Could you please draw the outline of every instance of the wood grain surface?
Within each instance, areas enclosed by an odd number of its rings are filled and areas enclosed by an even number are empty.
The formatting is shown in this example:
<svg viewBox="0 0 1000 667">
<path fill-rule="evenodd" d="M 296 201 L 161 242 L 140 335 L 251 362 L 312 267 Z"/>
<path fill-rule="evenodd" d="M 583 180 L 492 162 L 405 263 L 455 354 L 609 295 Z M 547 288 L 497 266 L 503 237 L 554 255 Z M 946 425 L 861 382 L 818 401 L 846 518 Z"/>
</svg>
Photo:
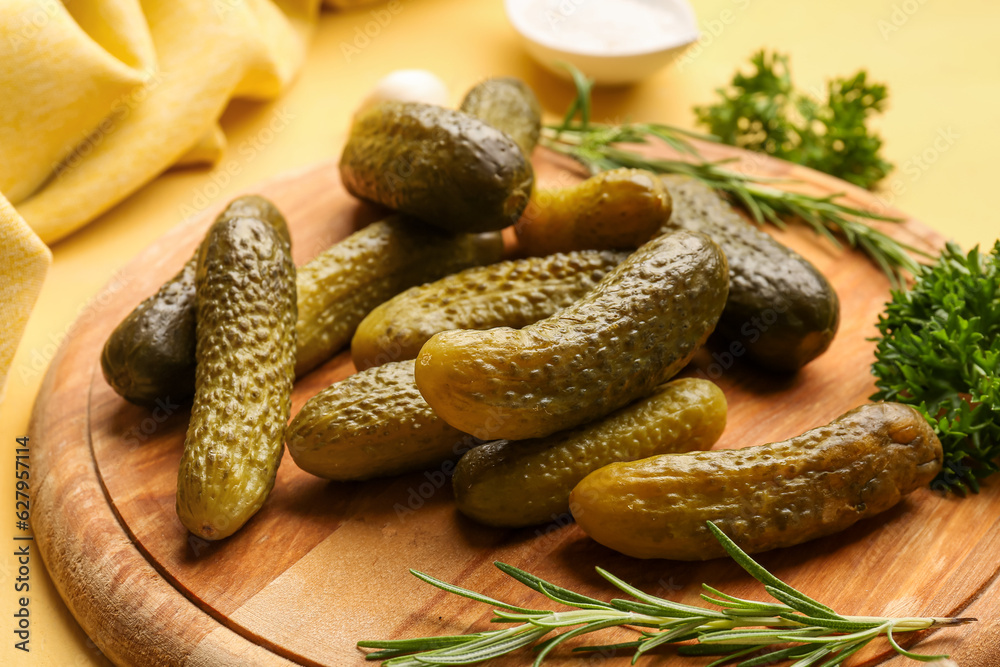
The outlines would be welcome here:
<svg viewBox="0 0 1000 667">
<path fill-rule="evenodd" d="M 36 473 L 33 524 L 43 558 L 70 609 L 97 644 L 115 663 L 136 665 L 363 664 L 357 640 L 460 633 L 488 627 L 490 608 L 434 590 L 407 574 L 410 567 L 517 604 L 539 606 L 539 596 L 505 579 L 491 564 L 500 559 L 568 587 L 606 599 L 615 594 L 593 571 L 600 565 L 649 592 L 696 604 L 702 581 L 735 595 L 764 598 L 763 588 L 727 559 L 698 564 L 630 559 L 592 542 L 571 521 L 518 530 L 489 529 L 464 518 L 452 506 L 448 462 L 420 473 L 361 483 L 330 483 L 299 470 L 286 452 L 273 493 L 259 514 L 232 538 L 212 544 L 186 534 L 174 511 L 177 470 L 189 412 L 186 404 L 166 396 L 155 411 L 130 405 L 115 394 L 100 376 L 99 353 L 106 337 L 123 316 L 182 266 L 217 213 L 215 208 L 176 228 L 139 256 L 85 310 L 51 367 L 35 407 L 31 432 Z M 991 481 L 978 496 L 960 499 L 921 489 L 892 510 L 833 537 L 761 555 L 760 562 L 793 585 L 847 614 L 974 615 L 979 624 L 923 634 L 920 651 L 950 653 L 964 667 L 1000 665 L 1000 621 L 996 620 L 1000 542 L 1000 489 Z M 795 226 L 777 237 L 813 261 L 835 286 L 843 304 L 840 331 L 830 350 L 795 376 L 769 376 L 711 347 L 702 351 L 684 373 L 710 377 L 724 389 L 730 406 L 728 427 L 717 447 L 741 447 L 794 436 L 867 401 L 874 388 L 870 372 L 876 318 L 889 294 L 887 281 L 861 254 L 834 248 Z M 381 214 L 353 199 L 342 189 L 332 160 L 271 181 L 255 191 L 272 199 L 288 218 L 298 265 Z M 752 173 L 795 178 L 814 192 L 843 192 L 855 205 L 875 206 L 872 195 L 822 174 L 757 155 L 705 145 L 709 157 L 736 157 Z M 295 384 L 293 414 L 316 392 L 355 371 L 346 351 Z M 578 179 L 572 164 L 540 150 L 534 159 L 540 184 L 568 184 Z M 940 238 L 915 221 L 887 226 L 902 240 L 928 249 L 940 246 Z M 551 664 L 628 665 L 627 652 L 582 659 L 561 651 Z M 903 665 L 878 641 L 850 665 Z M 670 649 L 643 659 L 649 665 L 701 665 L 705 659 L 680 659 Z M 524 651 L 498 664 L 526 664 L 531 655 Z M 608 642 L 632 637 L 627 629 L 606 632 Z"/>
</svg>

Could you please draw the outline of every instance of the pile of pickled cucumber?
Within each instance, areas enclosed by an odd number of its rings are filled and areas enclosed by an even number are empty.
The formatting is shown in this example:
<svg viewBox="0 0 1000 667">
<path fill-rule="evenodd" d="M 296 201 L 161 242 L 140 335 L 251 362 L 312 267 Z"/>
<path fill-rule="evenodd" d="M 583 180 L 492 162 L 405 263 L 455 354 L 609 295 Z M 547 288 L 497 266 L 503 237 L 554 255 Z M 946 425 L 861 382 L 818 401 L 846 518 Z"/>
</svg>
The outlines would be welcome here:
<svg viewBox="0 0 1000 667">
<path fill-rule="evenodd" d="M 178 473 L 177 512 L 185 528 L 204 539 L 224 539 L 258 512 L 274 484 L 284 444 L 301 469 L 330 480 L 364 480 L 420 470 L 461 454 L 452 478 L 458 510 L 483 524 L 515 527 L 550 522 L 570 511 L 585 533 L 611 548 L 639 558 L 703 559 L 724 555 L 705 525 L 711 520 L 749 553 L 791 545 L 840 530 L 887 508 L 934 478 L 942 462 L 941 444 L 919 412 L 896 403 L 867 404 L 792 440 L 726 451 L 709 451 L 726 427 L 726 401 L 721 389 L 706 379 L 673 379 L 707 341 L 768 372 L 793 373 L 826 350 L 837 331 L 840 305 L 832 286 L 809 262 L 745 221 L 717 193 L 692 180 L 625 169 L 601 173 L 571 188 L 537 190 L 530 158 L 540 133 L 540 107 L 529 87 L 514 78 L 493 78 L 471 89 L 458 110 L 411 102 L 383 102 L 357 115 L 340 161 L 341 180 L 352 195 L 394 210 L 297 269 L 291 262 L 289 232 L 280 211 L 262 197 L 241 197 L 221 214 L 188 264 L 117 326 L 102 351 L 102 369 L 109 384 L 128 401 L 151 405 L 157 398 L 193 395 L 191 418 Z M 292 382 L 349 346 L 358 372 L 313 396 L 289 424 Z M 500 230 L 513 225 L 518 243 L 506 252 Z"/>
</svg>

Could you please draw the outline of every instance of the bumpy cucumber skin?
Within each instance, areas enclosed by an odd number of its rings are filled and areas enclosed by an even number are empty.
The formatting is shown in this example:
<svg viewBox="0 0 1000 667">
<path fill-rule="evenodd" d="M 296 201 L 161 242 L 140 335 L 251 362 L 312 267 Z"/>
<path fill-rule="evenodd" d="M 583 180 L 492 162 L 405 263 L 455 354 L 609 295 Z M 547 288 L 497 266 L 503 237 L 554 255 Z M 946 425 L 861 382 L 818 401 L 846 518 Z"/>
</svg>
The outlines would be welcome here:
<svg viewBox="0 0 1000 667">
<path fill-rule="evenodd" d="M 578 524 L 591 538 L 630 557 L 705 560 L 726 555 L 705 526 L 711 520 L 749 554 L 797 544 L 846 529 L 858 521 L 892 508 L 903 496 L 931 482 L 942 465 L 942 444 L 924 418 L 914 408 L 890 402 L 858 407 L 828 424 L 785 441 L 740 449 L 658 456 L 629 463 L 611 464 L 585 477 L 571 493 L 571 506 Z"/>
<path fill-rule="evenodd" d="M 668 189 L 656 174 L 638 169 L 621 168 L 600 173 L 580 183 L 566 188 L 535 191 L 529 204 L 515 228 L 520 249 L 528 255 L 540 255 L 586 249 L 635 249 L 650 239 L 671 217 L 672 199 Z"/>
<path fill-rule="evenodd" d="M 200 255 L 196 278 L 197 300 L 197 364 L 195 397 L 178 475 L 177 512 L 183 524 L 194 534 L 212 541 L 230 536 L 258 511 L 273 486 L 283 450 L 284 434 L 290 411 L 290 397 L 294 378 L 296 303 L 295 269 L 287 242 L 269 224 L 249 217 L 216 222 Z"/>
<path fill-rule="evenodd" d="M 481 232 L 498 230 L 515 223 L 528 203 L 533 183 L 533 172 L 530 164 L 516 143 L 503 132 L 468 114 L 431 105 L 390 101 L 381 103 L 356 117 L 341 157 L 340 166 L 341 179 L 348 191 L 355 196 L 419 218 L 425 222 L 453 232 Z"/>
<path fill-rule="evenodd" d="M 745 348 L 747 357 L 765 369 L 786 372 L 794 372 L 825 351 L 832 342 L 839 324 L 839 299 L 833 287 L 811 263 L 744 219 L 714 191 L 693 179 L 681 176 L 663 176 L 663 180 L 674 197 L 675 210 L 664 232 L 684 229 L 705 233 L 718 243 L 726 254 L 730 268 L 730 295 L 718 328 L 718 335 Z"/>
<path fill-rule="evenodd" d="M 297 326 L 298 344 L 297 373 L 301 375 L 329 358 L 349 342 L 359 324 L 374 308 L 406 289 L 469 267 L 499 261 L 503 251 L 503 242 L 499 233 L 471 234 L 446 233 L 404 216 L 392 216 L 384 220 L 373 223 L 331 247 L 301 269 L 298 278 L 298 297 L 299 319 Z"/>
<path fill-rule="evenodd" d="M 533 91 L 526 83 L 514 77 L 494 77 L 485 80 L 469 90 L 458 109 L 463 112 L 479 118 L 488 124 L 504 132 L 516 142 L 525 156 L 530 156 L 538 142 L 541 130 L 541 106 Z"/>
<path fill-rule="evenodd" d="M 554 520 L 569 510 L 570 491 L 590 472 L 616 461 L 631 461 L 655 455 L 709 449 L 725 429 L 727 405 L 722 390 L 707 380 L 684 378 L 662 385 L 651 395 L 596 421 L 543 438 L 518 441 L 501 440 L 488 443 L 467 452 L 456 467 L 453 477 L 456 505 L 461 512 L 484 524 L 507 527 L 521 527 Z"/>
<path fill-rule="evenodd" d="M 517 330 L 504 327 L 483 331 L 460 330 L 438 333 L 424 345 L 417 359 L 415 375 L 418 388 L 431 407 L 450 425 L 484 440 L 540 437 L 599 418 L 648 393 L 682 369 L 713 330 L 725 303 L 729 275 L 723 251 L 705 235 L 683 231 L 655 238 L 632 254 L 583 298 L 549 318 Z"/>
<path fill-rule="evenodd" d="M 423 344 L 438 332 L 456 329 L 487 329 L 500 326 L 519 328 L 550 316 L 585 295 L 610 271 L 627 257 L 627 253 L 606 251 L 582 251 L 505 261 L 481 267 L 473 267 L 434 282 L 411 288 L 397 295 L 369 313 L 357 328 L 351 343 L 352 359 L 359 370 L 396 360 L 416 358 Z"/>
<path fill-rule="evenodd" d="M 341 481 L 365 480 L 421 469 L 452 456 L 459 455 L 472 444 L 472 439 L 437 417 L 417 390 L 413 376 L 413 360 L 390 363 L 358 373 L 332 385 L 309 400 L 290 424 L 286 440 L 291 455 L 300 468 L 319 477 Z"/>
<path fill-rule="evenodd" d="M 458 235 L 443 233 L 412 220 L 403 222 L 398 215 L 376 222 L 336 244 L 302 268 L 298 275 L 299 311 L 299 350 L 297 368 L 301 375 L 337 353 L 350 339 L 356 327 L 370 310 L 404 289 L 471 266 L 496 262 L 504 252 L 500 234 Z M 165 283 L 156 294 L 146 299 L 121 322 L 106 342 L 101 359 L 104 376 L 117 393 L 135 404 L 151 406 L 158 400 L 186 399 L 195 392 L 195 287 L 196 253 L 176 276 Z M 288 242 L 288 229 L 282 216 L 272 204 L 259 196 L 237 198 L 221 215 L 220 219 L 250 217 L 268 221 Z"/>
<path fill-rule="evenodd" d="M 140 303 L 111 333 L 102 351 L 101 364 L 103 375 L 111 387 L 125 399 L 138 405 L 151 406 L 158 400 L 180 400 L 189 397 L 194 392 L 195 372 L 195 276 L 198 254 L 197 250 L 180 272 L 164 283 L 157 292 Z M 287 242 L 289 235 L 285 220 L 275 206 L 264 198 L 251 195 L 235 199 L 221 215 L 220 220 L 247 217 L 264 220 L 273 226 Z"/>
</svg>

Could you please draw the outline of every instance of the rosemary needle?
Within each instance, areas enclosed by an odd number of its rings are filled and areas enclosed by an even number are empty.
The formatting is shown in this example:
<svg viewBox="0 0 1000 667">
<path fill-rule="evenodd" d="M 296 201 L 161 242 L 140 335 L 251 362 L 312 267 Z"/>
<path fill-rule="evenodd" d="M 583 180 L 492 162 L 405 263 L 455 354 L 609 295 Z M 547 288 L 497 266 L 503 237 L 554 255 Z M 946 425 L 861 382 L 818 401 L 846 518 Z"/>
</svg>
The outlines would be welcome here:
<svg viewBox="0 0 1000 667">
<path fill-rule="evenodd" d="M 773 576 L 738 547 L 712 522 L 706 524 L 728 554 L 745 570 L 763 584 L 775 602 L 752 601 L 730 596 L 704 584 L 703 599 L 718 608 L 699 607 L 675 602 L 642 592 L 599 567 L 596 571 L 611 584 L 634 599 L 603 601 L 565 589 L 508 564 L 494 563 L 502 572 L 553 601 L 574 609 L 570 611 L 535 610 L 514 606 L 411 570 L 420 579 L 443 590 L 494 606 L 494 623 L 511 624 L 508 628 L 462 635 L 393 640 L 369 640 L 358 642 L 358 647 L 381 649 L 366 655 L 368 660 L 386 660 L 385 664 L 397 667 L 472 664 L 503 656 L 533 644 L 537 652 L 533 665 L 537 666 L 564 641 L 611 627 L 643 628 L 637 641 L 575 648 L 574 652 L 632 650 L 634 662 L 658 646 L 681 643 L 677 653 L 692 656 L 721 656 L 707 666 L 712 667 L 740 659 L 737 667 L 753 667 L 785 660 L 795 660 L 794 667 L 810 665 L 834 667 L 883 634 L 894 652 L 919 661 L 940 660 L 948 656 L 919 654 L 903 649 L 895 639 L 898 634 L 975 622 L 973 618 L 890 618 L 840 615 Z"/>
<path fill-rule="evenodd" d="M 787 220 L 797 220 L 806 224 L 815 232 L 839 246 L 841 240 L 867 254 L 887 275 L 895 286 L 903 284 L 904 272 L 916 273 L 919 267 L 914 255 L 929 257 L 926 252 L 898 241 L 865 221 L 899 222 L 900 219 L 844 204 L 840 195 L 815 196 L 776 187 L 795 181 L 754 176 L 726 167 L 732 160 L 712 161 L 705 159 L 690 139 L 713 141 L 713 137 L 658 123 L 631 123 L 608 125 L 591 122 L 591 82 L 578 71 L 570 67 L 578 92 L 560 124 L 543 128 L 541 144 L 552 150 L 575 159 L 593 173 L 621 167 L 644 169 L 658 173 L 672 173 L 688 175 L 724 193 L 735 204 L 745 209 L 758 224 L 771 223 L 782 228 Z M 654 139 L 661 140 L 680 154 L 680 159 L 652 158 L 624 147 L 629 144 L 647 144 Z"/>
</svg>

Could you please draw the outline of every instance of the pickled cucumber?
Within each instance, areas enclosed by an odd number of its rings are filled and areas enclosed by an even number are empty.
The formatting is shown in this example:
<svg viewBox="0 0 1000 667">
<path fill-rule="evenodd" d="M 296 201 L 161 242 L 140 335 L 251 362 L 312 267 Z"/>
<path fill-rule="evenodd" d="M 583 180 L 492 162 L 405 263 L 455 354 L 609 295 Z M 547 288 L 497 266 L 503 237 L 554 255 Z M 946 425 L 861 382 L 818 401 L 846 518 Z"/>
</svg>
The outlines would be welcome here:
<svg viewBox="0 0 1000 667">
<path fill-rule="evenodd" d="M 858 407 L 828 424 L 786 441 L 740 449 L 657 456 L 633 462 L 612 464 L 587 475 L 572 492 L 570 503 L 578 523 L 590 538 L 632 557 L 703 560 L 726 555 L 705 524 L 711 520 L 749 554 L 789 546 L 841 531 L 860 520 L 890 509 L 907 493 L 930 483 L 940 469 L 943 457 L 941 443 L 925 419 L 912 407 L 894 403 L 880 403 Z"/>
<path fill-rule="evenodd" d="M 693 179 L 682 176 L 663 176 L 664 180 L 674 199 L 674 212 L 664 232 L 683 229 L 705 233 L 718 243 L 726 254 L 730 269 L 730 289 L 729 298 L 718 326 L 718 334 L 730 342 L 730 350 L 737 356 L 743 354 L 763 368 L 779 371 L 795 371 L 825 351 L 832 342 L 839 324 L 839 300 L 834 289 L 822 274 L 808 261 L 744 219 L 712 189 Z"/>
<path fill-rule="evenodd" d="M 370 312 L 357 328 L 351 343 L 352 359 L 359 370 L 395 360 L 415 358 L 423 344 L 437 332 L 455 329 L 487 329 L 499 326 L 519 328 L 549 316 L 571 304 L 589 291 L 611 270 L 628 256 L 622 252 L 583 251 L 506 261 L 486 266 L 470 268 L 434 282 L 411 288 L 399 294 Z"/>
<path fill-rule="evenodd" d="M 152 405 L 158 400 L 180 400 L 188 397 L 194 392 L 195 374 L 195 275 L 198 255 L 197 251 L 177 274 L 162 285 L 157 292 L 140 303 L 113 331 L 106 342 L 101 354 L 101 368 L 106 381 L 123 398 L 139 405 Z M 287 242 L 289 237 L 285 220 L 273 204 L 260 196 L 244 196 L 232 201 L 218 219 L 255 218 L 271 224 Z"/>
<path fill-rule="evenodd" d="M 710 381 L 686 378 L 663 384 L 651 395 L 596 421 L 543 438 L 518 441 L 501 440 L 487 443 L 467 452 L 456 467 L 453 478 L 456 506 L 467 516 L 489 525 L 520 527 L 554 520 L 569 510 L 569 495 L 578 482 L 591 472 L 612 462 L 636 460 L 658 454 L 709 449 L 723 432 L 726 421 L 726 402 L 722 391 Z"/>
<path fill-rule="evenodd" d="M 179 470 L 176 508 L 183 525 L 198 537 L 213 540 L 228 537 L 258 511 L 273 486 L 281 457 L 294 377 L 296 304 L 295 270 L 288 242 L 270 224 L 252 217 L 221 218 L 213 226 L 199 256 L 196 278 L 197 357 L 196 390 Z"/>
<path fill-rule="evenodd" d="M 534 93 L 526 83 L 515 77 L 492 77 L 478 84 L 468 91 L 460 106 L 461 111 L 481 119 L 490 125 L 504 132 L 516 142 L 525 156 L 529 158 L 537 143 L 541 130 L 541 107 Z"/>
<path fill-rule="evenodd" d="M 305 373 L 335 354 L 349 341 L 357 325 L 371 309 L 407 288 L 474 265 L 495 263 L 504 251 L 500 234 L 454 235 L 443 233 L 415 221 L 401 222 L 396 215 L 384 221 L 374 223 L 336 244 L 303 267 L 298 273 L 299 333 L 298 373 Z M 170 280 L 129 314 L 110 336 L 102 353 L 102 368 L 109 384 L 124 398 L 140 405 L 153 405 L 157 399 L 182 399 L 194 394 L 195 342 L 195 271 L 197 254 Z M 271 222 L 286 240 L 289 232 L 276 208 L 261 197 L 244 197 L 233 202 L 220 218 L 255 217 Z"/>
<path fill-rule="evenodd" d="M 370 479 L 420 469 L 452 456 L 457 456 L 474 444 L 472 438 L 448 425 L 436 416 L 420 395 L 413 378 L 413 360 L 390 363 L 358 373 L 332 385 L 309 400 L 290 424 L 286 440 L 290 452 L 297 465 L 306 471 L 323 478 L 342 481 Z"/>
<path fill-rule="evenodd" d="M 531 165 L 515 142 L 503 132 L 468 114 L 431 105 L 388 101 L 379 104 L 356 117 L 340 160 L 341 179 L 348 191 L 358 197 L 416 217 L 428 223 L 453 232 L 480 232 L 498 230 L 517 221 L 528 202 L 533 182 Z"/>
<path fill-rule="evenodd" d="M 527 254 L 540 255 L 584 249 L 634 249 L 646 242 L 671 218 L 672 200 L 666 187 L 656 174 L 638 169 L 621 168 L 600 173 L 578 184 L 565 188 L 535 191 L 529 204 L 515 228 L 520 248 Z"/>
<path fill-rule="evenodd" d="M 329 358 L 349 342 L 358 325 L 373 308 L 406 289 L 471 266 L 496 262 L 504 251 L 500 233 L 470 234 L 452 234 L 443 232 L 403 216 L 392 217 L 372 224 L 331 247 L 301 269 L 298 278 L 298 350 L 296 370 L 301 375 Z"/>
<path fill-rule="evenodd" d="M 679 371 L 712 332 L 725 303 L 729 275 L 723 251 L 705 235 L 683 231 L 657 237 L 633 253 L 583 298 L 550 317 L 518 330 L 502 327 L 482 331 L 460 330 L 437 333 L 423 346 L 417 359 L 415 374 L 418 389 L 431 406 L 448 424 L 482 439 L 521 439 L 544 436 L 601 417 L 652 391 Z"/>
</svg>

